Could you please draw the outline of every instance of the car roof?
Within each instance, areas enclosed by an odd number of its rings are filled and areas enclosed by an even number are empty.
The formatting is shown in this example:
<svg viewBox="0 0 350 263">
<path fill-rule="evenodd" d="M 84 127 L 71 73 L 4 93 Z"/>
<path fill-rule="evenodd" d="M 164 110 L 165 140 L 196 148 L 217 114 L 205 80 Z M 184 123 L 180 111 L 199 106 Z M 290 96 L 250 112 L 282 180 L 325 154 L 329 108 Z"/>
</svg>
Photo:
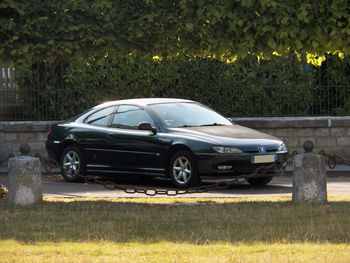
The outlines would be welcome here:
<svg viewBox="0 0 350 263">
<path fill-rule="evenodd" d="M 95 108 L 102 108 L 115 105 L 124 104 L 130 104 L 134 105 L 145 106 L 153 104 L 168 103 L 180 103 L 182 102 L 193 103 L 194 101 L 184 99 L 170 98 L 140 98 L 136 99 L 129 99 L 113 101 L 106 102 L 96 106 Z"/>
</svg>

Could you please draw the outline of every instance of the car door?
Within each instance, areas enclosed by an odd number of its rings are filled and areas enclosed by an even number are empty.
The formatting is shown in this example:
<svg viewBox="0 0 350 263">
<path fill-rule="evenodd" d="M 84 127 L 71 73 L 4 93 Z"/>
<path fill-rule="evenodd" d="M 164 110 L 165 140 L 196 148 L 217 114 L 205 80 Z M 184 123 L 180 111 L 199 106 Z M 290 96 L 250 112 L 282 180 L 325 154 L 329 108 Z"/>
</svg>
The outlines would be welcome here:
<svg viewBox="0 0 350 263">
<path fill-rule="evenodd" d="M 110 149 L 108 133 L 108 127 L 115 112 L 116 106 L 106 108 L 102 109 L 95 112 L 86 117 L 82 124 L 80 128 L 76 128 L 74 134 L 79 140 L 79 146 L 83 149 L 87 168 L 89 170 L 101 170 L 110 169 L 109 165 L 110 161 Z"/>
<path fill-rule="evenodd" d="M 109 131 L 109 143 L 111 148 L 112 166 L 116 171 L 135 172 L 142 174 L 146 173 L 159 174 L 164 174 L 165 170 L 164 163 L 162 163 L 160 158 L 162 154 L 168 146 L 161 140 L 159 138 L 159 134 L 155 134 L 150 131 L 138 130 L 138 124 L 142 122 L 147 122 L 154 126 L 156 125 L 153 119 L 149 116 L 147 112 L 138 106 L 132 105 L 120 105 L 112 121 Z"/>
</svg>

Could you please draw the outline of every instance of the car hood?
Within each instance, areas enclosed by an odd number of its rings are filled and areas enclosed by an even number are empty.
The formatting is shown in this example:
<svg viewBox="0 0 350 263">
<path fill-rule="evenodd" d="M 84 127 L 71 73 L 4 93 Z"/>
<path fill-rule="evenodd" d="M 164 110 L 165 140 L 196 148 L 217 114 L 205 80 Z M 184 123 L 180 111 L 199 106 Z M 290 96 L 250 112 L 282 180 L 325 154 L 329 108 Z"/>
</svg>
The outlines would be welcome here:
<svg viewBox="0 0 350 263">
<path fill-rule="evenodd" d="M 256 130 L 245 127 L 238 125 L 229 125 L 227 126 L 213 126 L 191 127 L 172 128 L 171 131 L 187 136 L 196 137 L 199 139 L 209 141 L 212 143 L 223 146 L 257 146 L 255 145 L 264 146 L 279 146 L 282 142 L 281 140 L 275 137 Z"/>
</svg>

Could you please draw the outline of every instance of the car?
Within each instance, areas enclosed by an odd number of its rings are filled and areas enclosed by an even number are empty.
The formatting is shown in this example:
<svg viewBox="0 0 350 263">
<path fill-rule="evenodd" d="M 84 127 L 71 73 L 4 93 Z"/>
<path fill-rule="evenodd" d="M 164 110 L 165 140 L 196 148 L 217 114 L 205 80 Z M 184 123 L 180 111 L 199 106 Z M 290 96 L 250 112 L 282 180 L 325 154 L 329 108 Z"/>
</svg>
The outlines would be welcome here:
<svg viewBox="0 0 350 263">
<path fill-rule="evenodd" d="M 183 99 L 165 98 L 142 98 L 111 101 L 96 106 L 66 122 L 53 125 L 49 131 L 46 146 L 49 157 L 57 161 L 61 167 L 63 177 L 70 182 L 81 181 L 83 175 L 91 174 L 95 175 L 110 174 L 168 177 L 177 188 L 186 188 L 198 185 L 204 177 L 218 178 L 223 177 L 233 178 L 257 171 L 257 176 L 246 178 L 251 185 L 264 185 L 270 182 L 273 176 L 282 171 L 274 166 L 267 168 L 271 164 L 283 164 L 288 151 L 283 141 L 270 135 L 245 127 L 235 124 L 215 111 L 197 102 Z"/>
</svg>

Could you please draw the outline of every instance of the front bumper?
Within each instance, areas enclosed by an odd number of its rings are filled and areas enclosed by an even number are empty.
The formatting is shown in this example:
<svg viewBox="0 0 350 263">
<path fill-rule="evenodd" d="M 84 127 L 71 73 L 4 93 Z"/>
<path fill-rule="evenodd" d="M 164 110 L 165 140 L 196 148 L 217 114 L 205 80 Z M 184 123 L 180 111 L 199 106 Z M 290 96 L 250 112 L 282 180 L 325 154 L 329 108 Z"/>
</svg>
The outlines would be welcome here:
<svg viewBox="0 0 350 263">
<path fill-rule="evenodd" d="M 278 153 L 260 154 L 227 154 L 205 153 L 196 154 L 199 174 L 206 176 L 238 176 L 244 174 L 250 174 L 256 171 L 258 175 L 259 174 L 274 174 L 281 173 L 281 167 L 285 167 L 285 158 L 288 154 L 288 152 L 276 152 Z M 276 160 L 271 162 L 256 163 L 252 163 L 252 157 L 263 156 L 267 155 L 276 155 Z M 276 163 L 276 166 L 271 165 Z"/>
</svg>

